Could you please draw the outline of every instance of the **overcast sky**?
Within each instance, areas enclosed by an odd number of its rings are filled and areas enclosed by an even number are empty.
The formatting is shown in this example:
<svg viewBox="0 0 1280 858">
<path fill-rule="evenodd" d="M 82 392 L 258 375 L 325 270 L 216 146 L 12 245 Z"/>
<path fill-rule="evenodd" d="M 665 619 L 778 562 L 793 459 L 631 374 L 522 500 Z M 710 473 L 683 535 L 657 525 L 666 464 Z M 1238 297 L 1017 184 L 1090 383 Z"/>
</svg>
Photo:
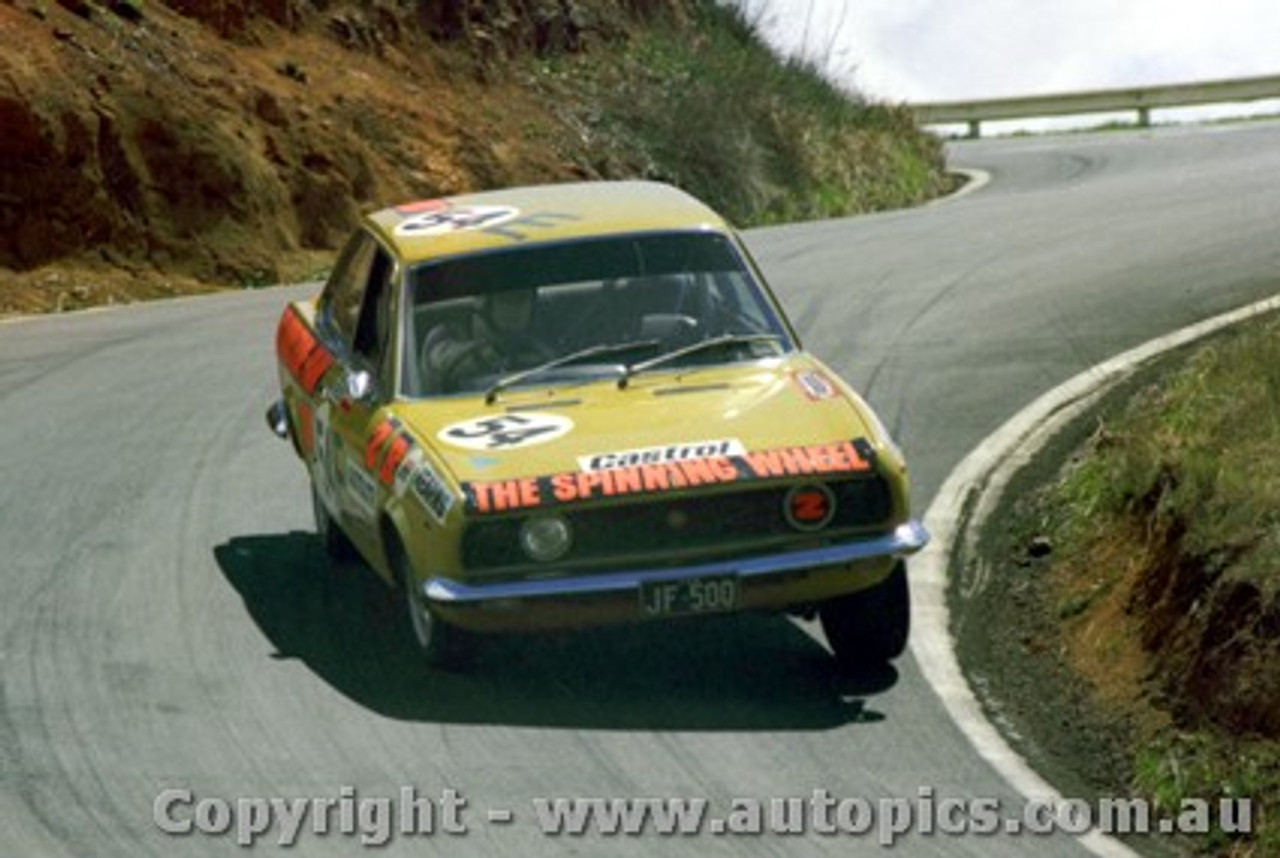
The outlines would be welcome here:
<svg viewBox="0 0 1280 858">
<path fill-rule="evenodd" d="M 784 51 L 806 50 L 809 56 L 873 100 L 916 102 L 958 100 L 1237 77 L 1280 74 L 1280 0 L 880 0 L 736 0 L 775 46 Z"/>
</svg>

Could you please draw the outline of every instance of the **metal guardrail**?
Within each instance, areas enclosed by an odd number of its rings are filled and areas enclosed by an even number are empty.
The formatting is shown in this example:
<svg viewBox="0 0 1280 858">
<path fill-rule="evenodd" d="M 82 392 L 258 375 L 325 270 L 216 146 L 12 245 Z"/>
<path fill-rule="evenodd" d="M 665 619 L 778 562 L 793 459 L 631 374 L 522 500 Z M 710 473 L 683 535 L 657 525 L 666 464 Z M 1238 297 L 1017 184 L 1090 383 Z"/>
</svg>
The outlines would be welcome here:
<svg viewBox="0 0 1280 858">
<path fill-rule="evenodd" d="M 1280 75 L 1196 83 L 1140 87 L 962 102 L 924 103 L 910 106 L 921 124 L 928 125 L 967 123 L 970 137 L 979 138 L 981 122 L 1014 119 L 1041 118 L 1079 114 L 1136 111 L 1139 125 L 1149 126 L 1151 109 L 1280 98 Z"/>
</svg>

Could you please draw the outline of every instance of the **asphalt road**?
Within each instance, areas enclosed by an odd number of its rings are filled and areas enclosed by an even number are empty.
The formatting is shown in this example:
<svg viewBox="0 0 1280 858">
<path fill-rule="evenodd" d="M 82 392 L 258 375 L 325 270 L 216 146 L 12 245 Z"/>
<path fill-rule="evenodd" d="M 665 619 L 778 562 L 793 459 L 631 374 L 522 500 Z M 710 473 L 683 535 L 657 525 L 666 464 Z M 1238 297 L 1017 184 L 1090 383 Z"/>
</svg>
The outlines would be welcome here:
<svg viewBox="0 0 1280 858">
<path fill-rule="evenodd" d="M 807 797 L 821 789 L 834 798 L 996 798 L 1013 805 L 1018 797 L 972 751 L 908 656 L 893 674 L 856 684 L 836 678 L 819 637 L 785 619 L 746 617 L 697 626 L 655 627 L 500 643 L 473 676 L 423 676 L 391 635 L 375 590 L 352 568 L 325 573 L 312 535 L 304 471 L 262 421 L 274 391 L 273 330 L 288 291 L 264 291 L 0 325 L 0 558 L 0 856 L 117 856 L 239 854 L 233 836 L 165 835 L 152 819 L 155 800 L 166 789 L 190 790 L 193 799 L 398 797 L 406 786 L 428 799 L 456 789 L 468 833 L 399 837 L 378 855 L 860 855 L 875 852 L 874 838 L 835 835 L 588 839 L 542 836 L 530 806 L 536 796 L 705 797 L 721 808 L 732 797 Z M 868 393 L 909 454 L 921 510 L 966 451 L 1036 395 L 1098 361 L 1164 332 L 1280 291 L 1280 125 L 965 143 L 953 147 L 952 164 L 987 169 L 994 180 L 978 193 L 923 209 L 749 233 L 749 242 L 810 347 Z M 916 833 L 897 843 L 903 856 L 1084 856 L 1072 838 L 952 837 Z M 314 834 L 315 816 L 307 818 L 296 855 L 358 854 L 359 837 Z M 217 828 L 219 806 L 204 804 L 205 822 Z M 511 822 L 488 820 L 489 810 L 510 810 Z"/>
</svg>

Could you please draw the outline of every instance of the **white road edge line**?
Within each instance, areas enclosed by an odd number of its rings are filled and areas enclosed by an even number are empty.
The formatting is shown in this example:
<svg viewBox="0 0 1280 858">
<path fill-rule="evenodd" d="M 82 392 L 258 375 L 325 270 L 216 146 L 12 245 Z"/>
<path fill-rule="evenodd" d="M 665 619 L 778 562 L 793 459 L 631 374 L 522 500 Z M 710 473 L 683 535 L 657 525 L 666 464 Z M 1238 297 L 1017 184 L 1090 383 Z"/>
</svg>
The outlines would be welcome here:
<svg viewBox="0 0 1280 858">
<path fill-rule="evenodd" d="M 1264 313 L 1280 309 L 1279 295 L 1210 319 L 1148 342 L 1083 372 L 1038 398 L 974 448 L 948 477 L 925 513 L 924 523 L 933 537 L 930 543 L 911 563 L 912 632 L 911 649 L 924 677 L 940 697 L 949 714 L 980 755 L 1026 799 L 1060 800 L 1063 796 L 1031 768 L 985 716 L 979 702 L 961 672 L 950 627 L 946 590 L 948 562 L 956 546 L 970 533 L 979 531 L 1013 474 L 1042 448 L 1050 438 L 1115 384 L 1152 359 L 1168 351 Z M 1079 838 L 1081 845 L 1100 858 L 1138 858 L 1137 853 L 1113 837 L 1092 832 Z"/>
<path fill-rule="evenodd" d="M 964 184 L 954 192 L 931 201 L 926 205 L 933 206 L 952 202 L 977 192 L 990 183 L 992 177 L 990 173 L 984 170 L 972 168 L 950 168 L 948 172 L 963 176 L 966 180 Z"/>
</svg>

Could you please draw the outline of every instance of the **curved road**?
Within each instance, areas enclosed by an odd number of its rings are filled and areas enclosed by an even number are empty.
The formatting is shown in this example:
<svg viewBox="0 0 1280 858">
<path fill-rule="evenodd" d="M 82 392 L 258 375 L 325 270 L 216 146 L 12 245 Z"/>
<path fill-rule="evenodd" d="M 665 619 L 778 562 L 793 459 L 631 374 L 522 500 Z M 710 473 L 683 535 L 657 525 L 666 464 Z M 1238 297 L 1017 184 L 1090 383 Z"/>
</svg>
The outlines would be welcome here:
<svg viewBox="0 0 1280 858">
<path fill-rule="evenodd" d="M 744 617 L 701 626 L 654 627 L 499 643 L 474 675 L 447 677 L 420 673 L 387 629 L 387 610 L 357 569 L 321 570 L 302 469 L 261 420 L 274 389 L 273 327 L 289 292 L 265 291 L 0 325 L 0 557 L 0 855 L 115 856 L 240 854 L 233 837 L 167 836 L 153 823 L 153 802 L 164 789 L 190 790 L 194 797 L 397 797 L 405 786 L 425 800 L 456 789 L 470 833 L 396 838 L 383 855 L 847 855 L 872 853 L 873 840 L 831 836 L 569 839 L 538 834 L 529 802 L 539 796 L 683 796 L 708 798 L 796 796 L 1018 799 L 968 745 L 908 656 L 893 673 L 856 686 L 837 679 L 814 630 L 777 618 Z M 986 168 L 994 180 L 977 193 L 918 210 L 751 232 L 749 241 L 810 347 L 867 392 L 909 453 L 920 509 L 970 448 L 1036 395 L 1087 367 L 1151 337 L 1280 291 L 1280 125 L 962 143 L 951 150 L 953 165 Z M 915 834 L 897 843 L 903 856 L 1086 856 L 1072 838 L 946 837 Z M 297 855 L 354 854 L 359 838 L 315 835 L 308 817 Z M 511 822 L 487 820 L 490 809 L 512 811 Z"/>
</svg>

